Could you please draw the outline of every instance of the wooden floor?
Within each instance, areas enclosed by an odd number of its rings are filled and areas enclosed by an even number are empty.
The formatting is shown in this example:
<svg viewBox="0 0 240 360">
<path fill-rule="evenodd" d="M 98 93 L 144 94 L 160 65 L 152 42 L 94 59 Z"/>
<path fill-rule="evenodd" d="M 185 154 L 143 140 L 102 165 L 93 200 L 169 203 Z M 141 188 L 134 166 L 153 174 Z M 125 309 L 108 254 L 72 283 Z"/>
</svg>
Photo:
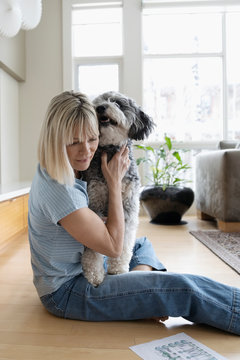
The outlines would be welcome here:
<svg viewBox="0 0 240 360">
<path fill-rule="evenodd" d="M 69 360 L 77 359 L 88 360 L 123 360 L 140 359 L 136 354 L 129 350 L 129 346 L 169 336 L 180 332 L 184 332 L 229 359 L 240 360 L 240 337 L 233 335 L 205 326 L 195 325 L 180 318 L 171 318 L 163 324 L 159 324 L 152 321 L 141 321 L 102 323 L 90 323 L 59 319 L 47 313 L 41 305 L 33 286 L 27 234 L 23 234 L 15 239 L 10 245 L 0 251 L 0 359 L 29 360 L 60 360 L 64 359 Z M 205 275 L 228 284 L 236 286 L 240 285 L 240 276 L 226 265 L 197 240 L 189 234 L 189 230 L 216 228 L 214 223 L 198 220 L 194 217 L 186 218 L 188 224 L 177 226 L 162 226 L 150 224 L 147 218 L 141 218 L 138 235 L 147 235 L 152 242 L 159 257 L 169 271 L 194 273 Z"/>
</svg>

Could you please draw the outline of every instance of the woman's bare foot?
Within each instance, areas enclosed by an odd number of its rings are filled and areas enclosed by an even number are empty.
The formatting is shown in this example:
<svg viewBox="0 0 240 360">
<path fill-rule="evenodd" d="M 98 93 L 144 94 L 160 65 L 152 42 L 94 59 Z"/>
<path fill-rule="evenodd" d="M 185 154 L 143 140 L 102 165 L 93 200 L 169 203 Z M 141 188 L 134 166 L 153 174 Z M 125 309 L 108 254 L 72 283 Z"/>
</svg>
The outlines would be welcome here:
<svg viewBox="0 0 240 360">
<path fill-rule="evenodd" d="M 152 271 L 153 269 L 151 266 L 147 265 L 137 265 L 136 267 L 131 270 L 134 271 Z"/>
<path fill-rule="evenodd" d="M 169 317 L 167 316 L 163 316 L 165 317 L 154 317 L 151 319 L 157 322 L 163 322 L 169 319 Z"/>
</svg>

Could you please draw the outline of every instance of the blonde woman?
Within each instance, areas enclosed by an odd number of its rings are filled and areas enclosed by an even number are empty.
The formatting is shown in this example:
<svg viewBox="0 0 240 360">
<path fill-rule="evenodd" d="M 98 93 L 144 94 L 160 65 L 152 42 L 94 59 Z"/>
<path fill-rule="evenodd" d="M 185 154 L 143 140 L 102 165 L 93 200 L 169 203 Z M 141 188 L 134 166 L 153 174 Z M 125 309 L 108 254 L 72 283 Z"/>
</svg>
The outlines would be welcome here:
<svg viewBox="0 0 240 360">
<path fill-rule="evenodd" d="M 109 192 L 108 204 L 109 208 L 108 217 L 105 223 L 93 212 L 88 207 L 88 198 L 86 184 L 81 179 L 81 172 L 88 168 L 98 145 L 98 124 L 94 108 L 85 95 L 73 92 L 63 92 L 52 99 L 49 106 L 40 136 L 38 153 L 39 163 L 31 188 L 29 200 L 29 236 L 34 283 L 42 303 L 49 312 L 59 317 L 91 321 L 129 320 L 147 318 L 155 318 L 163 320 L 168 316 L 176 317 L 180 316 L 197 323 L 204 323 L 240 335 L 240 290 L 214 281 L 204 277 L 186 274 L 168 273 L 156 256 L 149 240 L 144 237 L 136 240 L 129 273 L 118 275 L 107 275 L 101 285 L 95 287 L 88 283 L 83 274 L 81 263 L 81 257 L 85 246 L 107 256 L 118 257 L 121 253 L 123 245 L 124 223 L 121 193 L 121 182 L 129 165 L 128 149 L 124 146 L 108 163 L 106 155 L 102 155 L 102 171 L 107 183 Z"/>
</svg>

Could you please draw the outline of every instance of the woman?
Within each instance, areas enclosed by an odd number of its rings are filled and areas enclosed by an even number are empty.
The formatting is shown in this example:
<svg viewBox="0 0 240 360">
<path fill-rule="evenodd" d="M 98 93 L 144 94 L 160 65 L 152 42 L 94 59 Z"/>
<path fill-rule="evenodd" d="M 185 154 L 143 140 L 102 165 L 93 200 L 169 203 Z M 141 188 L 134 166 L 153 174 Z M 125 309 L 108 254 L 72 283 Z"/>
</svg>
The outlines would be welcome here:
<svg viewBox="0 0 240 360">
<path fill-rule="evenodd" d="M 29 237 L 35 285 L 42 303 L 48 311 L 57 316 L 74 319 L 94 321 L 129 320 L 136 319 L 174 317 L 182 316 L 190 321 L 207 324 L 240 335 L 240 290 L 200 276 L 170 273 L 161 270 L 166 270 L 158 260 L 149 241 L 145 238 L 137 239 L 128 273 L 119 275 L 107 275 L 101 285 L 94 287 L 84 278 L 81 265 L 81 257 L 85 246 L 107 256 L 118 257 L 121 253 L 123 245 L 124 222 L 121 193 L 121 181 L 129 165 L 128 151 L 125 146 L 108 163 L 105 153 L 102 157 L 102 170 L 109 189 L 109 213 L 106 223 L 88 208 L 88 198 L 85 184 L 81 179 L 81 172 L 87 169 L 98 146 L 98 124 L 93 106 L 83 94 L 71 92 L 65 92 L 52 99 L 40 135 L 39 148 L 39 165 L 31 187 L 29 202 Z"/>
</svg>

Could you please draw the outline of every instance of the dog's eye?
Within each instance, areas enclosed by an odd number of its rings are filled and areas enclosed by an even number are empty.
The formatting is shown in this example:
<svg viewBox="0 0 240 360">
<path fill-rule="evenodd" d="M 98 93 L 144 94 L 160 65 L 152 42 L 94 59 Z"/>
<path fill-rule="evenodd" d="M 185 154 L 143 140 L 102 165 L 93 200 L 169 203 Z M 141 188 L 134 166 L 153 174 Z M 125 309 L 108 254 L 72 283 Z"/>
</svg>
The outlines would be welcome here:
<svg viewBox="0 0 240 360">
<path fill-rule="evenodd" d="M 115 101 L 115 105 L 119 108 L 121 108 L 120 104 L 116 102 Z"/>
</svg>

